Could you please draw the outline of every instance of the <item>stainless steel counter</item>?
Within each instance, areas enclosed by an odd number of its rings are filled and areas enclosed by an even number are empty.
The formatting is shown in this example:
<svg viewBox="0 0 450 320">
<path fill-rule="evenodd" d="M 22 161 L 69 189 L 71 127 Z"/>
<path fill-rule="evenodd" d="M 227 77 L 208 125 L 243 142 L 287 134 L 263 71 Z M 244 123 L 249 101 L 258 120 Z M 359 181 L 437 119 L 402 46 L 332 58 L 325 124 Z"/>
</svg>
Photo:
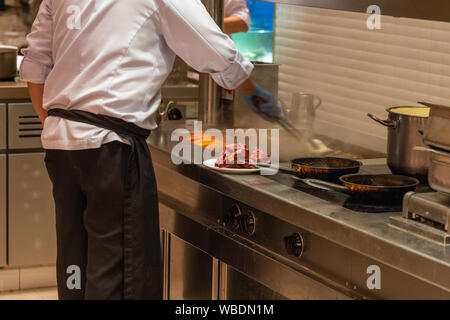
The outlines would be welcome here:
<svg viewBox="0 0 450 320">
<path fill-rule="evenodd" d="M 153 132 L 149 139 L 149 143 L 156 168 L 162 168 L 173 177 L 158 175 L 158 182 L 162 187 L 160 191 L 162 201 L 173 204 L 178 201 L 172 197 L 177 192 L 190 193 L 189 181 L 198 183 L 221 194 L 246 204 L 290 224 L 324 238 L 341 247 L 349 249 L 443 290 L 450 294 L 450 247 L 445 247 L 392 228 L 388 224 L 389 216 L 400 216 L 400 212 L 396 213 L 367 213 L 353 211 L 342 206 L 347 196 L 342 194 L 333 194 L 331 200 L 312 195 L 292 187 L 293 179 L 290 175 L 280 174 L 274 177 L 255 175 L 226 175 L 211 170 L 201 165 L 190 165 L 184 164 L 177 166 L 172 163 L 170 153 L 175 143 L 170 141 L 170 134 L 175 125 L 171 124 Z M 193 206 L 189 203 L 178 203 L 181 213 L 189 213 Z M 164 178 L 171 179 L 177 176 L 183 177 L 183 185 L 170 184 Z M 383 164 L 383 161 L 365 161 L 369 164 Z M 387 166 L 380 165 L 378 170 L 387 170 Z M 189 218 L 196 220 L 195 212 Z M 165 189 L 170 185 L 172 190 Z"/>
<path fill-rule="evenodd" d="M 19 82 L 7 81 L 5 82 L 0 82 L 0 100 L 4 101 L 13 100 L 26 100 L 30 99 L 28 92 L 27 85 L 25 82 Z"/>
<path fill-rule="evenodd" d="M 182 100 L 183 101 L 191 101 L 198 100 L 199 90 L 197 85 L 191 84 L 186 84 L 179 85 L 167 85 L 162 88 L 162 99 L 168 99 L 176 101 Z M 26 83 L 21 81 L 5 81 L 1 82 L 0 80 L 0 101 L 5 101 L 20 100 L 22 101 L 30 99 Z"/>
</svg>

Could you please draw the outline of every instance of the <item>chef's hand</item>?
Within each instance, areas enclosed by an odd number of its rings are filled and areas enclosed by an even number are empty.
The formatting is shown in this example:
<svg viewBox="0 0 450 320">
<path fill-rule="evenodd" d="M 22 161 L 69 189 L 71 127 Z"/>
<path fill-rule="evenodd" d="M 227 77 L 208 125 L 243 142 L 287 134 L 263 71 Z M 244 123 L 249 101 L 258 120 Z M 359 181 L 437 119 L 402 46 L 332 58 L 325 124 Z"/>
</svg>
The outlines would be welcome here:
<svg viewBox="0 0 450 320">
<path fill-rule="evenodd" d="M 272 94 L 269 92 L 256 85 L 256 88 L 254 92 L 250 94 L 245 94 L 241 93 L 241 95 L 244 99 L 249 107 L 255 112 L 268 121 L 273 122 L 281 118 L 282 116 L 281 112 L 281 108 L 275 100 Z"/>
</svg>

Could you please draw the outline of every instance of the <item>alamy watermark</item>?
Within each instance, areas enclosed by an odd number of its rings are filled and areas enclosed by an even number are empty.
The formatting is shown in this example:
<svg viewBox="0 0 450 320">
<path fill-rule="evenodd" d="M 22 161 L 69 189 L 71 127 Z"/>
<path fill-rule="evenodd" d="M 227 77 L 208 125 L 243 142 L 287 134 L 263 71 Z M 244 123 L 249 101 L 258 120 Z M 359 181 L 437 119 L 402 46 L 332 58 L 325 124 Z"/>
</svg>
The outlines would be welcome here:
<svg viewBox="0 0 450 320">
<path fill-rule="evenodd" d="M 371 275 L 367 278 L 366 284 L 368 289 L 371 290 L 380 290 L 381 288 L 381 270 L 379 266 L 377 265 L 369 265 L 367 269 L 367 274 Z"/>
<path fill-rule="evenodd" d="M 376 5 L 372 5 L 368 7 L 366 13 L 371 14 L 369 17 L 366 22 L 366 25 L 369 30 L 380 30 L 381 28 L 381 8 Z"/>
<path fill-rule="evenodd" d="M 69 275 L 66 281 L 67 288 L 70 290 L 81 290 L 81 270 L 79 266 L 75 265 L 70 265 L 67 269 L 66 273 Z"/>
<path fill-rule="evenodd" d="M 195 121 L 193 134 L 189 129 L 181 128 L 174 130 L 171 135 L 171 142 L 179 142 L 172 148 L 171 155 L 172 162 L 177 165 L 184 164 L 201 164 L 206 160 L 216 158 L 224 152 L 224 146 L 236 144 L 246 146 L 250 152 L 255 150 L 268 155 L 270 160 L 266 164 L 270 170 L 262 170 L 261 175 L 273 175 L 278 172 L 279 158 L 279 129 L 226 129 L 224 137 L 224 131 L 214 128 L 210 128 L 203 132 L 202 121 Z M 205 148 L 200 144 L 192 143 L 192 136 L 197 137 L 206 137 L 215 141 Z M 226 164 L 243 164 L 248 163 L 248 154 L 243 153 L 239 153 L 236 158 Z M 270 151 L 269 148 L 269 139 L 270 141 Z"/>
</svg>

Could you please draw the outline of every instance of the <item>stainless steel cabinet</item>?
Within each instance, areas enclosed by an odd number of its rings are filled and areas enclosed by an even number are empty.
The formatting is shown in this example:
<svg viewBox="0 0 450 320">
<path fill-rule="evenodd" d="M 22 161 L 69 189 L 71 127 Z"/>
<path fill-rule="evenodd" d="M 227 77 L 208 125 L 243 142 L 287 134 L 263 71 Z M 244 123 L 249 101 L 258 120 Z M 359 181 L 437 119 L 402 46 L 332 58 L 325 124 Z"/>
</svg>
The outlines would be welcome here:
<svg viewBox="0 0 450 320">
<path fill-rule="evenodd" d="M 8 176 L 9 192 L 8 196 L 9 204 L 8 216 L 9 258 L 9 266 L 24 266 L 54 264 L 56 261 L 56 241 L 54 203 L 52 198 L 51 183 L 45 168 L 44 159 L 44 153 L 26 153 L 22 154 L 9 154 Z"/>
<path fill-rule="evenodd" d="M 6 117 L 6 105 L 4 104 L 0 104 L 0 153 L 6 149 L 7 145 L 6 141 L 7 137 L 6 130 L 7 126 Z"/>
<path fill-rule="evenodd" d="M 6 213 L 7 208 L 6 201 L 7 203 L 6 189 L 7 191 L 6 180 L 7 182 L 6 175 L 7 171 L 6 166 L 6 155 L 0 153 L 0 267 L 5 266 L 7 262 L 7 211 Z"/>
<path fill-rule="evenodd" d="M 10 103 L 8 106 L 8 147 L 10 150 L 27 149 L 37 149 L 42 148 L 41 139 L 41 134 L 43 127 L 31 103 Z"/>
<path fill-rule="evenodd" d="M 7 145 L 6 140 L 6 129 L 7 125 L 6 118 L 6 104 L 0 104 L 0 267 L 5 266 L 7 262 L 7 161 L 6 154 L 2 154 L 6 149 Z"/>
<path fill-rule="evenodd" d="M 171 234 L 170 236 L 169 263 L 168 285 L 169 289 L 168 299 L 173 300 L 211 300 L 213 296 L 213 277 L 212 273 L 213 269 L 213 258 L 209 255 L 198 249 L 190 244 Z"/>
<path fill-rule="evenodd" d="M 287 298 L 279 294 L 231 267 L 221 263 L 221 277 L 220 290 L 221 294 L 220 299 L 223 300 L 287 300 Z"/>
</svg>

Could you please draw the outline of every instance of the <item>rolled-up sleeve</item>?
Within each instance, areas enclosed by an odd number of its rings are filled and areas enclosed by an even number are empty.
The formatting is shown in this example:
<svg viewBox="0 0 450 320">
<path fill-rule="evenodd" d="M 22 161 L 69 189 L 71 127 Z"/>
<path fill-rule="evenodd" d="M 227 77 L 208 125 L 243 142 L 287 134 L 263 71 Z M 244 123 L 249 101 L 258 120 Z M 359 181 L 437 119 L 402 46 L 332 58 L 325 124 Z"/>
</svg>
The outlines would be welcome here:
<svg viewBox="0 0 450 320">
<path fill-rule="evenodd" d="M 225 13 L 226 17 L 229 17 L 234 16 L 238 17 L 246 23 L 248 27 L 250 27 L 251 21 L 249 10 L 248 8 L 245 0 L 225 0 Z"/>
<path fill-rule="evenodd" d="M 163 0 L 164 3 L 158 11 L 158 22 L 160 27 L 161 33 L 169 47 L 187 63 L 198 71 L 203 72 L 210 73 L 215 81 L 221 86 L 227 89 L 234 89 L 250 77 L 253 67 L 252 63 L 245 59 L 236 48 L 232 40 L 225 34 L 220 29 L 208 13 L 205 8 L 199 0 Z"/>
<path fill-rule="evenodd" d="M 41 5 L 36 18 L 33 24 L 31 32 L 27 37 L 27 47 L 21 51 L 24 55 L 20 68 L 20 76 L 21 80 L 34 83 L 44 83 L 53 66 L 52 49 L 53 25 L 51 11 L 51 0 L 44 0 Z"/>
</svg>

